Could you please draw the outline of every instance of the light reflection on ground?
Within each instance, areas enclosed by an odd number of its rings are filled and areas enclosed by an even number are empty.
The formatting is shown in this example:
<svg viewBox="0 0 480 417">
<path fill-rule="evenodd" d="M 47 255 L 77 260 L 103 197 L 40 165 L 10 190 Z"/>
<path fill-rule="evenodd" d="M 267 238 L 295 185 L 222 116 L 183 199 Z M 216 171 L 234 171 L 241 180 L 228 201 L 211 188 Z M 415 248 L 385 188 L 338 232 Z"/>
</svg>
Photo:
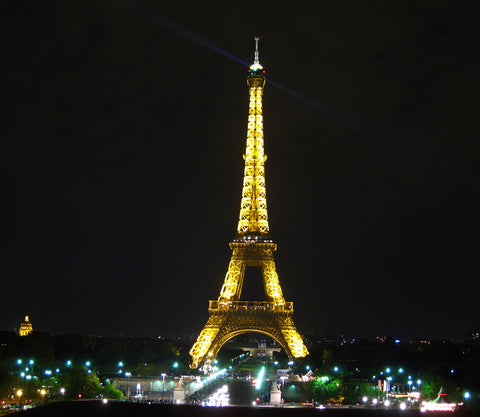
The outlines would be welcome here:
<svg viewBox="0 0 480 417">
<path fill-rule="evenodd" d="M 220 407 L 229 406 L 230 404 L 230 400 L 228 390 L 228 385 L 223 385 L 222 387 L 215 392 L 209 397 L 204 401 L 203 401 L 201 405 L 203 406 L 216 407 Z"/>
</svg>

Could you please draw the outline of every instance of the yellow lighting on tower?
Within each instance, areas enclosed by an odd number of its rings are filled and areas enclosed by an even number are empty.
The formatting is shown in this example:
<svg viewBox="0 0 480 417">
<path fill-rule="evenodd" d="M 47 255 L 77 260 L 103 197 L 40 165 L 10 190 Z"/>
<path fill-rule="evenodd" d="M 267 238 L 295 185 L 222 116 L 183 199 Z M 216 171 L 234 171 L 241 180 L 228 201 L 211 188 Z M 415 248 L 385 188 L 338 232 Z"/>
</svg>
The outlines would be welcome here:
<svg viewBox="0 0 480 417">
<path fill-rule="evenodd" d="M 265 70 L 259 61 L 258 38 L 255 38 L 256 44 L 254 63 L 250 67 L 247 82 L 249 89 L 249 105 L 246 147 L 244 156 L 245 164 L 240 209 L 236 239 L 229 244 L 232 254 L 223 285 L 218 299 L 209 301 L 209 318 L 207 322 L 190 351 L 192 358 L 191 368 L 198 368 L 202 363 L 208 368 L 215 358 L 220 348 L 230 339 L 245 332 L 258 332 L 271 337 L 281 345 L 291 359 L 307 356 L 308 351 L 293 322 L 293 303 L 285 301 L 276 270 L 273 254 L 277 247 L 269 237 L 265 174 L 265 162 L 267 158 L 264 151 L 263 112 L 263 91 L 265 84 Z M 256 301 L 240 301 L 246 266 L 261 267 L 266 300 Z"/>
</svg>

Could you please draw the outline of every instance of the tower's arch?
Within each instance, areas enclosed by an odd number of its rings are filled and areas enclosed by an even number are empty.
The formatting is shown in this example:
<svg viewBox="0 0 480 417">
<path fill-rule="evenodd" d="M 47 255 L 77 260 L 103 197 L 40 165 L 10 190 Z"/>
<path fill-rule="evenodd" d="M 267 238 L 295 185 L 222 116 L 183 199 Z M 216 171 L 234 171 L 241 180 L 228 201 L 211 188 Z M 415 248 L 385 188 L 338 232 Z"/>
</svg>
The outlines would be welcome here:
<svg viewBox="0 0 480 417">
<path fill-rule="evenodd" d="M 209 352 L 209 361 L 214 361 L 222 347 L 230 340 L 242 334 L 251 333 L 262 334 L 269 337 L 277 342 L 285 352 L 290 360 L 293 358 L 287 345 L 283 339 L 276 334 L 267 330 L 251 329 L 247 328 L 243 328 L 226 334 L 214 344 Z"/>
</svg>

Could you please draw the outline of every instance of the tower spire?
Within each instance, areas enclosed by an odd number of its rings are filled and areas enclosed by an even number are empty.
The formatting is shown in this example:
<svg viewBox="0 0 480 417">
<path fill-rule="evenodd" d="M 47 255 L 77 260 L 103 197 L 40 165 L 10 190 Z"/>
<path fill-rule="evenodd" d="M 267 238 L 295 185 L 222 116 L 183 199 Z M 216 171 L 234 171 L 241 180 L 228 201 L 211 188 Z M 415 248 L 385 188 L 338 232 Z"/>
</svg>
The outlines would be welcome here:
<svg viewBox="0 0 480 417">
<path fill-rule="evenodd" d="M 263 70 L 263 66 L 260 64 L 259 59 L 259 52 L 258 45 L 259 37 L 255 37 L 255 47 L 254 62 L 250 67 L 250 72 L 252 71 L 256 72 L 260 70 Z"/>
<path fill-rule="evenodd" d="M 268 236 L 269 231 L 266 196 L 265 177 L 265 169 L 264 165 L 266 158 L 264 151 L 262 100 L 265 81 L 265 71 L 259 62 L 258 43 L 259 37 L 255 38 L 256 45 L 254 62 L 250 67 L 247 79 L 250 94 L 246 149 L 244 154 L 245 166 L 241 205 L 237 233 L 237 239 L 252 238 L 264 238 Z"/>
</svg>

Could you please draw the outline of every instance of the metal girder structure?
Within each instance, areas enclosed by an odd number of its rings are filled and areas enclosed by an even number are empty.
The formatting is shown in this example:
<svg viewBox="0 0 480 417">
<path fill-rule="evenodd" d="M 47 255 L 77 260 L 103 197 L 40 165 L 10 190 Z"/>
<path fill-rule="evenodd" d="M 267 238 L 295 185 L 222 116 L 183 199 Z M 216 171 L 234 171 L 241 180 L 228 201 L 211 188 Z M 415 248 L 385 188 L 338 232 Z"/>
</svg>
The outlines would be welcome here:
<svg viewBox="0 0 480 417">
<path fill-rule="evenodd" d="M 265 293 L 268 299 L 276 304 L 284 304 L 285 302 L 276 270 L 273 253 L 276 249 L 276 243 L 270 242 L 245 239 L 241 241 L 230 242 L 230 247 L 233 251 L 226 277 L 220 292 L 219 301 L 236 301 L 240 299 L 242 289 L 246 266 L 258 266 L 262 268 Z"/>
<path fill-rule="evenodd" d="M 263 127 L 262 100 L 264 79 L 262 79 L 263 83 L 249 79 L 250 83 L 250 98 L 248 122 L 246 150 L 244 155 L 245 163 L 243 186 L 240 212 L 237 232 L 239 236 L 251 234 L 267 235 L 269 231 L 266 196 L 265 177 L 264 163 L 266 159 L 264 152 L 263 141 Z"/>
<path fill-rule="evenodd" d="M 213 361 L 223 344 L 236 335 L 248 332 L 258 332 L 270 336 L 280 344 L 290 358 L 299 358 L 309 354 L 293 322 L 293 303 L 285 301 L 276 270 L 273 254 L 277 247 L 275 243 L 268 239 L 269 231 L 266 196 L 265 175 L 265 161 L 263 131 L 262 98 L 265 81 L 264 71 L 258 60 L 258 37 L 257 44 L 254 63 L 250 68 L 247 80 L 249 87 L 250 95 L 246 150 L 244 155 L 245 163 L 241 205 L 236 239 L 230 243 L 232 255 L 218 300 L 211 300 L 209 306 L 209 318 L 207 322 L 190 351 L 192 358 L 191 368 L 198 368 L 201 364 L 208 365 Z M 240 301 L 246 266 L 261 267 L 265 293 L 267 301 Z"/>
<path fill-rule="evenodd" d="M 276 340 L 285 351 L 289 358 L 298 358 L 308 355 L 308 351 L 305 346 L 302 339 L 295 326 L 292 318 L 293 312 L 293 303 L 289 302 L 279 306 L 269 302 L 246 301 L 228 302 L 211 300 L 210 304 L 208 321 L 190 352 L 193 359 L 191 366 L 194 370 L 203 363 L 208 365 L 212 362 L 223 345 L 232 338 L 240 334 L 250 332 L 256 332 L 264 334 Z"/>
</svg>

